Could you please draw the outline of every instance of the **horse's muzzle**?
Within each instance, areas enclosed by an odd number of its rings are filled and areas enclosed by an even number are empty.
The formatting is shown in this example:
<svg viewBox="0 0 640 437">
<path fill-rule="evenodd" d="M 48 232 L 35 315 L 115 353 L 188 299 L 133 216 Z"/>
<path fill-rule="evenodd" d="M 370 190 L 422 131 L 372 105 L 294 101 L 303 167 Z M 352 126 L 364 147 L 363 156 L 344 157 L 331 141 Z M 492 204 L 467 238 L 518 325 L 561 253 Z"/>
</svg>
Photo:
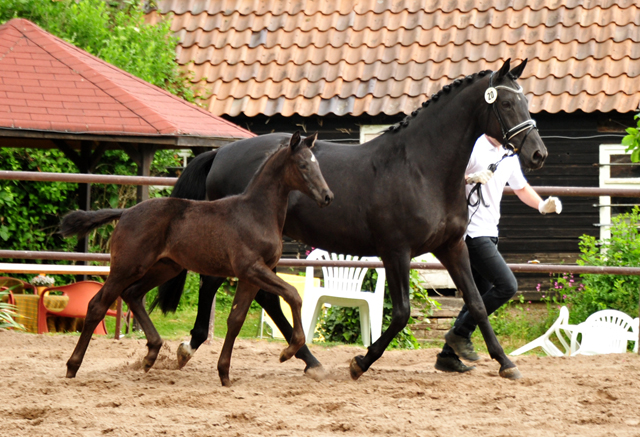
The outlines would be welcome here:
<svg viewBox="0 0 640 437">
<path fill-rule="evenodd" d="M 334 194 L 329 190 L 323 190 L 320 196 L 318 196 L 317 202 L 320 207 L 324 207 L 328 206 L 332 203 L 334 196 Z"/>
</svg>

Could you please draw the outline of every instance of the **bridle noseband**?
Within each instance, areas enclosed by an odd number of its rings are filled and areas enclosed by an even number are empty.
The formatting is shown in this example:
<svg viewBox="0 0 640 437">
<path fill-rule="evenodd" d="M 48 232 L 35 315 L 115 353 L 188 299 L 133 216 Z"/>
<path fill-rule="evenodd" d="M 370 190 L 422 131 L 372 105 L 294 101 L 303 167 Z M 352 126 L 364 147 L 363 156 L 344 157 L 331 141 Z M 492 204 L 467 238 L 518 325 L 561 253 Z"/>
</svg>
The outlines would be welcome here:
<svg viewBox="0 0 640 437">
<path fill-rule="evenodd" d="M 489 87 L 485 92 L 485 100 L 490 106 L 499 122 L 502 133 L 502 146 L 506 149 L 510 150 L 514 154 L 518 154 L 528 135 L 534 130 L 538 130 L 535 120 L 531 119 L 526 120 L 507 130 L 506 125 L 497 108 L 497 105 L 494 105 L 498 97 L 498 90 L 502 89 L 507 91 L 524 95 L 522 87 L 519 84 L 517 89 L 502 85 L 493 86 L 494 76 L 495 72 L 492 72 L 489 82 Z M 518 148 L 510 141 L 524 131 L 524 136 Z"/>
</svg>

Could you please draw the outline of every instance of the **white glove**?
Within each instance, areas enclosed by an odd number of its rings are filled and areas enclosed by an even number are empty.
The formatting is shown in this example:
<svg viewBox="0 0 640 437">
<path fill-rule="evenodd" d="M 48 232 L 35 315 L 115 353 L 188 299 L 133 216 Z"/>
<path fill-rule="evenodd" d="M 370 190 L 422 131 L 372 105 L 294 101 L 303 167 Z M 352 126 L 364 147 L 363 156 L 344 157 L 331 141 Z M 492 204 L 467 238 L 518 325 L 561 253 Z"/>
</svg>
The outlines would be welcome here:
<svg viewBox="0 0 640 437">
<path fill-rule="evenodd" d="M 494 173 L 490 170 L 486 169 L 466 176 L 465 180 L 467 184 L 477 184 L 475 183 L 485 184 L 491 179 Z"/>
<path fill-rule="evenodd" d="M 545 214 L 555 212 L 559 215 L 562 211 L 562 204 L 560 200 L 556 197 L 552 196 L 543 201 L 539 203 L 538 208 L 541 214 Z"/>
</svg>

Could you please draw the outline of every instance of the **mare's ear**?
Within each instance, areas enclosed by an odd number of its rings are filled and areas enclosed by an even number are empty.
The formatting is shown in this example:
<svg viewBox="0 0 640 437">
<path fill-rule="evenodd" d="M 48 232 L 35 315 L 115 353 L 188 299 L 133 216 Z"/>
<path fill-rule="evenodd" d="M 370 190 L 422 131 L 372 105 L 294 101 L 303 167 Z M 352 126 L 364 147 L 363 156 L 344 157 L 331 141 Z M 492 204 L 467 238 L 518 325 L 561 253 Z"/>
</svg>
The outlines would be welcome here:
<svg viewBox="0 0 640 437">
<path fill-rule="evenodd" d="M 315 143 L 316 139 L 317 141 L 318 132 L 316 132 L 306 137 L 303 141 L 304 144 L 310 149 L 314 147 Z"/>
<path fill-rule="evenodd" d="M 300 138 L 300 133 L 301 132 L 297 131 L 291 136 L 290 141 L 290 143 L 289 144 L 292 150 L 295 150 L 300 143 L 301 137 Z"/>
<path fill-rule="evenodd" d="M 497 75 L 497 79 L 503 78 L 509 72 L 510 66 L 510 62 L 511 58 L 510 58 L 506 60 L 502 67 L 498 70 Z"/>
<path fill-rule="evenodd" d="M 514 80 L 517 80 L 521 75 L 527 63 L 528 58 L 525 58 L 523 62 L 519 65 L 513 68 L 510 72 L 510 74 Z"/>
</svg>

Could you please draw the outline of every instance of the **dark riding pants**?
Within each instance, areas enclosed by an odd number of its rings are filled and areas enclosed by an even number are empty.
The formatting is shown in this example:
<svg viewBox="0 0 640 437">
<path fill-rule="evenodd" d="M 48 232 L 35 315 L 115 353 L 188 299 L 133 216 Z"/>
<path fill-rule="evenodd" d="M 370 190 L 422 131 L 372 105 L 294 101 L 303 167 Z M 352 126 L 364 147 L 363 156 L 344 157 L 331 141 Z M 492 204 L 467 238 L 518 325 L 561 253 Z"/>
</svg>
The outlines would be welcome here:
<svg viewBox="0 0 640 437">
<path fill-rule="evenodd" d="M 474 281 L 482 297 L 487 313 L 491 314 L 515 295 L 517 291 L 517 280 L 498 250 L 498 237 L 482 237 L 472 238 L 467 236 L 465 241 L 468 249 Z M 464 305 L 457 317 L 454 326 L 454 334 L 469 338 L 478 325 Z M 446 355 L 456 353 L 445 343 L 442 353 Z"/>
</svg>

